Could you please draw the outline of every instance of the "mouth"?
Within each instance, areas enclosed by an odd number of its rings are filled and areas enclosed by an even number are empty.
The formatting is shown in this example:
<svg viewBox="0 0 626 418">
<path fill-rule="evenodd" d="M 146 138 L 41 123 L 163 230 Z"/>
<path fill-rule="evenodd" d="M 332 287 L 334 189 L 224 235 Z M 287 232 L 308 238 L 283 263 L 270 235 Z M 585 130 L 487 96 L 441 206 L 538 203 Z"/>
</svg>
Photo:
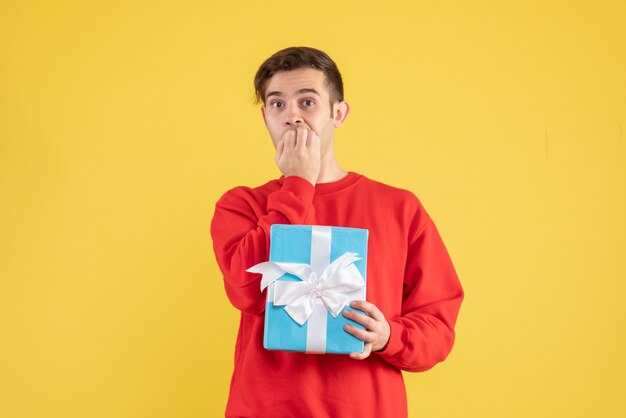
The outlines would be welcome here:
<svg viewBox="0 0 626 418">
<path fill-rule="evenodd" d="M 313 129 L 307 124 L 303 124 L 303 125 L 293 127 L 286 129 L 283 133 L 287 132 L 290 130 L 294 130 L 298 127 L 304 127 L 313 132 L 319 137 L 320 136 L 318 132 Z"/>
</svg>

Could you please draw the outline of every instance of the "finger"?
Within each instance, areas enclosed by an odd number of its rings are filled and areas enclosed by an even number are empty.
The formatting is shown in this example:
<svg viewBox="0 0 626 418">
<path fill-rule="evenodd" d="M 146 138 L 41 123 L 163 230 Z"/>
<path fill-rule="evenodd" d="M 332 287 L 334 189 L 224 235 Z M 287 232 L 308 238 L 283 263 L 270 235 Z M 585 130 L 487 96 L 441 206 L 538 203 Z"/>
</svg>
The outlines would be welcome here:
<svg viewBox="0 0 626 418">
<path fill-rule="evenodd" d="M 307 148 L 319 147 L 320 141 L 320 139 L 316 132 L 312 130 L 309 131 L 307 142 Z"/>
<path fill-rule="evenodd" d="M 358 339 L 362 341 L 372 343 L 376 338 L 376 334 L 373 332 L 359 328 L 350 324 L 344 324 L 344 330 L 352 335 Z"/>
<path fill-rule="evenodd" d="M 304 125 L 305 126 L 312 132 L 319 136 L 317 132 L 317 131 L 314 130 L 309 123 L 305 120 L 303 121 Z"/>
<path fill-rule="evenodd" d="M 366 313 L 370 316 L 376 320 L 381 320 L 385 318 L 381 311 L 373 304 L 369 302 L 362 300 L 355 300 L 350 303 L 350 306 L 356 309 L 358 309 Z"/>
<path fill-rule="evenodd" d="M 295 143 L 295 141 L 296 133 L 294 129 L 288 129 L 283 135 L 284 148 L 286 149 L 290 149 L 294 147 Z"/>
<path fill-rule="evenodd" d="M 348 309 L 343 310 L 343 315 L 347 318 L 356 322 L 364 326 L 369 330 L 373 330 L 376 326 L 376 322 L 373 318 L 355 311 Z"/>
<path fill-rule="evenodd" d="M 297 128 L 296 126 L 296 142 L 295 146 L 299 148 L 303 148 L 306 147 L 308 130 L 306 127 L 302 126 L 298 126 Z"/>
<path fill-rule="evenodd" d="M 362 360 L 370 356 L 372 348 L 372 344 L 371 343 L 367 343 L 364 345 L 364 349 L 362 353 L 351 352 L 350 357 L 358 360 Z"/>
</svg>

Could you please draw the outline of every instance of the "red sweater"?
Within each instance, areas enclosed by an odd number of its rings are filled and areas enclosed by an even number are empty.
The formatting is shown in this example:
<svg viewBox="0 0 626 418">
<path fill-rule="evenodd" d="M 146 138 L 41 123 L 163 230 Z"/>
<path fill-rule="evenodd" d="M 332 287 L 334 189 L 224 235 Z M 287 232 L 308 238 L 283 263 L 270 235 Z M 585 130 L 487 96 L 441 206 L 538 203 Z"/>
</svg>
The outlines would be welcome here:
<svg viewBox="0 0 626 418">
<path fill-rule="evenodd" d="M 292 176 L 271 181 L 256 188 L 236 187 L 225 193 L 216 204 L 211 230 L 217 262 L 223 274 L 226 293 L 230 301 L 241 313 L 235 352 L 235 361 L 226 413 L 227 417 L 398 418 L 407 417 L 407 401 L 401 370 L 416 372 L 428 370 L 447 357 L 454 343 L 454 328 L 464 293 L 446 249 L 434 224 L 416 196 L 409 191 L 389 186 L 350 171 L 342 180 L 313 186 L 303 178 Z M 391 334 L 387 347 L 364 360 L 351 359 L 348 355 L 299 353 L 267 350 L 262 347 L 266 293 L 260 291 L 260 274 L 244 272 L 251 266 L 269 259 L 270 226 L 277 223 L 341 226 L 369 229 L 366 298 L 380 309 L 390 324 Z"/>
</svg>

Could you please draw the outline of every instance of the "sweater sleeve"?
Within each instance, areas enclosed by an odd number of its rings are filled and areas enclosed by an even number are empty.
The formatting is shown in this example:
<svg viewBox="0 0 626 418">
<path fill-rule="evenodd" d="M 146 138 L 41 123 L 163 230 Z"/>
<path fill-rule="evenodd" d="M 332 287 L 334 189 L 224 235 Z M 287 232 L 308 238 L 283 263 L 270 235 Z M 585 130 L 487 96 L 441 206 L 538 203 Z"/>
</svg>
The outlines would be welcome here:
<svg viewBox="0 0 626 418">
<path fill-rule="evenodd" d="M 426 371 L 438 363 L 446 359 L 454 344 L 455 334 L 454 328 L 464 293 L 448 253 L 434 223 L 424 211 L 423 216 L 414 218 L 409 238 L 404 280 L 401 314 L 393 318 L 387 318 L 391 329 L 390 337 L 386 347 L 377 353 L 389 363 L 403 370 L 414 372 Z M 419 218 L 423 218 L 419 228 L 414 228 Z"/>
<path fill-rule="evenodd" d="M 314 186 L 302 177 L 290 176 L 285 178 L 281 188 L 268 196 L 266 207 L 261 207 L 248 188 L 238 187 L 226 192 L 216 204 L 211 226 L 211 233 L 216 260 L 223 276 L 226 293 L 231 303 L 242 312 L 257 314 L 265 310 L 265 297 L 260 288 L 261 274 L 245 272 L 248 268 L 261 262 L 268 261 L 269 253 L 270 228 L 272 224 L 312 224 L 314 215 L 313 198 L 315 190 Z"/>
</svg>

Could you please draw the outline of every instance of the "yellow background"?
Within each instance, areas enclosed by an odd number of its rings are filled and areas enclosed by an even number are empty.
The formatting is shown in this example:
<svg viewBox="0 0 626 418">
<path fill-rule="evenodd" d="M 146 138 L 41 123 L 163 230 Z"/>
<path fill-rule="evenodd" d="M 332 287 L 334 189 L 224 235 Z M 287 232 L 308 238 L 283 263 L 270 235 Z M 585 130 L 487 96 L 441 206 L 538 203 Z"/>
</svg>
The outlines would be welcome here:
<svg viewBox="0 0 626 418">
<path fill-rule="evenodd" d="M 0 417 L 41 417 L 222 417 L 232 368 L 238 313 L 227 301 L 212 250 L 209 228 L 215 202 L 225 190 L 237 185 L 257 185 L 280 175 L 273 162 L 273 147 L 253 98 L 252 79 L 260 63 L 275 51 L 293 45 L 313 46 L 330 53 L 342 72 L 351 113 L 336 134 L 336 155 L 342 167 L 415 192 L 437 223 L 467 293 L 457 325 L 457 342 L 448 360 L 425 373 L 405 374 L 411 417 L 625 417 L 626 287 L 626 4 L 622 1 L 432 2 L 242 2 L 1 1 L 0 12 Z"/>
</svg>

